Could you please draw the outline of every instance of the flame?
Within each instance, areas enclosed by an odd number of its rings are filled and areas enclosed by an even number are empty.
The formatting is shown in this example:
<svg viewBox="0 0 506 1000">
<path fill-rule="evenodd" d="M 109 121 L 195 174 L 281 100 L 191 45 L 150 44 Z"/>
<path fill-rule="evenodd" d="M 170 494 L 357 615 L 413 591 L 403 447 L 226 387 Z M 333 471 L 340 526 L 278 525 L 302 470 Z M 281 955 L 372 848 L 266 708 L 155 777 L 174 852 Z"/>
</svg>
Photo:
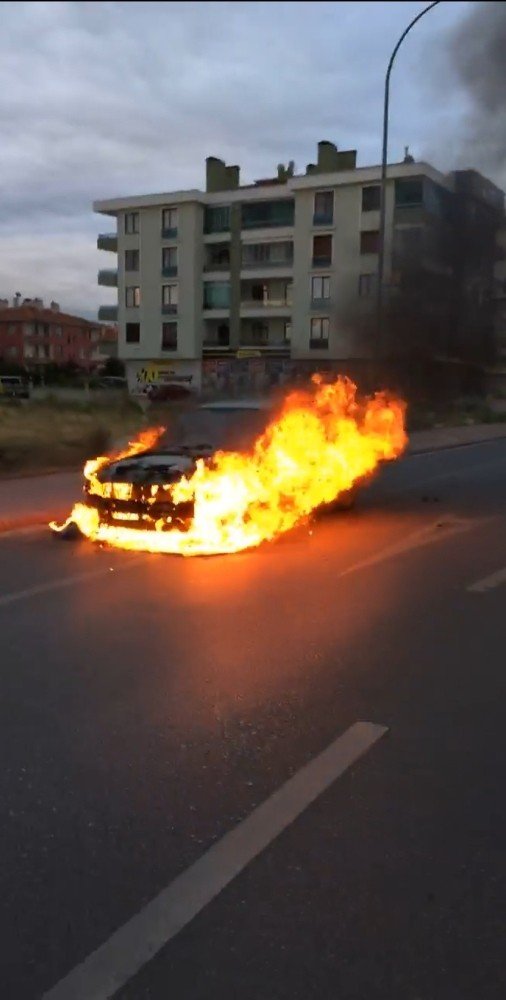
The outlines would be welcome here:
<svg viewBox="0 0 506 1000">
<path fill-rule="evenodd" d="M 159 426 L 141 431 L 133 441 L 129 442 L 127 446 L 123 449 L 112 453 L 107 456 L 102 456 L 86 461 L 83 472 L 85 478 L 89 481 L 91 491 L 103 496 L 107 495 L 104 489 L 104 485 L 97 478 L 98 472 L 113 461 L 115 461 L 142 453 L 149 450 L 154 447 L 161 436 L 165 432 L 165 427 Z"/>
<path fill-rule="evenodd" d="M 190 555 L 230 553 L 254 547 L 291 529 L 318 508 L 334 501 L 358 482 L 371 475 L 381 462 L 399 457 L 407 444 L 404 424 L 405 403 L 384 392 L 361 399 L 352 380 L 340 376 L 332 383 L 324 383 L 320 376 L 314 376 L 314 390 L 294 392 L 287 396 L 278 415 L 258 438 L 249 452 L 217 452 L 210 461 L 198 460 L 193 474 L 164 489 L 169 490 L 175 503 L 194 501 L 194 514 L 188 531 L 173 529 L 162 519 L 156 523 L 156 530 L 102 524 L 98 511 L 76 503 L 70 518 L 92 540 L 127 549 Z M 85 475 L 89 480 L 111 458 L 99 458 L 85 466 Z M 135 454 L 145 449 L 138 440 L 126 454 Z M 152 487 L 152 497 L 157 497 L 157 487 Z M 153 432 L 158 437 L 160 429 Z"/>
</svg>

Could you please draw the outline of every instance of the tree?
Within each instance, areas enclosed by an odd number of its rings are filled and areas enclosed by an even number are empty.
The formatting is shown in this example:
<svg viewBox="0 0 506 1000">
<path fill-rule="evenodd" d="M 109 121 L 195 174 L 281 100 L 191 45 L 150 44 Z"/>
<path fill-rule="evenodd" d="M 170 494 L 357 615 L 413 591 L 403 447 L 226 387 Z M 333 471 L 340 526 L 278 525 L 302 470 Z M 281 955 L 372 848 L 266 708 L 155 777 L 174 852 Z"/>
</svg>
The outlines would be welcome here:
<svg viewBox="0 0 506 1000">
<path fill-rule="evenodd" d="M 105 363 L 101 373 L 104 376 L 119 377 L 125 377 L 125 364 L 121 359 L 114 357 L 108 357 Z"/>
</svg>

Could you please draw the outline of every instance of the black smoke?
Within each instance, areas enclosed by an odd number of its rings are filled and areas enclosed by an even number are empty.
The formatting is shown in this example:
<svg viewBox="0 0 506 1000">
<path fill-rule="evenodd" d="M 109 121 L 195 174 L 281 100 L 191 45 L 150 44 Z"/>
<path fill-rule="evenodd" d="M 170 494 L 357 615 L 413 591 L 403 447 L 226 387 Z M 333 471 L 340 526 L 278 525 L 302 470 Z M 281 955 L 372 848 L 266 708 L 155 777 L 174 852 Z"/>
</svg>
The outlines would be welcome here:
<svg viewBox="0 0 506 1000">
<path fill-rule="evenodd" d="M 448 53 L 454 76 L 469 97 L 470 107 L 466 117 L 460 159 L 495 176 L 500 181 L 506 180 L 506 2 L 481 2 L 474 5 L 467 17 L 453 32 L 448 44 Z M 447 96 L 451 102 L 451 93 Z"/>
</svg>

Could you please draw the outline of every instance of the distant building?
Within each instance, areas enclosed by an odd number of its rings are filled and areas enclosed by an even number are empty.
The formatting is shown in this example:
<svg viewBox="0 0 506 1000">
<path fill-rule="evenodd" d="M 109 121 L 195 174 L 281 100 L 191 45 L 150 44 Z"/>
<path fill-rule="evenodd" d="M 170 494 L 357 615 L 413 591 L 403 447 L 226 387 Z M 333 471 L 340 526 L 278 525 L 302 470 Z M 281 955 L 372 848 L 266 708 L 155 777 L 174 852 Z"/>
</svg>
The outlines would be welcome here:
<svg viewBox="0 0 506 1000">
<path fill-rule="evenodd" d="M 211 156 L 206 162 L 206 191 L 192 190 L 97 201 L 94 210 L 117 220 L 116 231 L 98 236 L 98 248 L 117 253 L 117 266 L 99 271 L 98 284 L 118 288 L 118 304 L 100 308 L 99 318 L 119 321 L 119 356 L 126 362 L 130 388 L 142 388 L 148 380 L 190 380 L 192 385 L 264 385 L 287 378 L 295 368 L 348 366 L 371 357 L 374 351 L 374 324 L 379 236 L 380 166 L 356 167 L 356 151 L 339 151 L 332 142 L 319 142 L 317 161 L 297 176 L 293 163 L 278 166 L 277 176 L 240 187 L 239 169 Z M 447 175 L 407 154 L 403 162 L 389 164 L 386 197 L 385 292 L 388 314 L 389 351 L 408 354 L 418 348 L 431 356 L 494 359 L 494 287 L 497 233 L 504 223 L 504 193 L 475 171 L 456 171 Z"/>
<path fill-rule="evenodd" d="M 104 324 L 100 326 L 100 338 L 96 343 L 92 355 L 92 362 L 98 368 L 104 365 L 108 358 L 118 358 L 118 328 L 116 324 Z"/>
<path fill-rule="evenodd" d="M 61 312 L 58 303 L 52 301 L 49 307 L 44 307 L 42 299 L 25 299 L 21 302 L 19 294 L 13 300 L 12 305 L 8 305 L 8 300 L 0 300 L 0 359 L 8 363 L 21 365 L 29 369 L 36 369 L 51 363 L 61 365 L 72 362 L 87 370 L 95 368 L 102 343 L 111 345 L 110 353 L 114 354 L 113 340 L 117 344 L 117 334 L 109 328 L 76 316 Z M 105 360 L 109 353 L 108 349 L 101 358 Z"/>
</svg>

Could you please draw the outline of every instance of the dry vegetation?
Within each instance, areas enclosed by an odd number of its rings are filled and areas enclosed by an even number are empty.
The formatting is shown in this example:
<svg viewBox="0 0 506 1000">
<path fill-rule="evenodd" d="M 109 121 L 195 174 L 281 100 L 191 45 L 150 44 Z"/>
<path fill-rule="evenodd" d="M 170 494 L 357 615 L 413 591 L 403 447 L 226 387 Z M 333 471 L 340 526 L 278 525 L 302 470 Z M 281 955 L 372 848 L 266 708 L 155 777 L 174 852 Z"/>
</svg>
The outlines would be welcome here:
<svg viewBox="0 0 506 1000">
<path fill-rule="evenodd" d="M 27 405 L 0 404 L 0 475 L 65 468 L 77 468 L 88 458 L 103 453 L 145 425 L 145 419 L 139 408 L 134 404 L 122 401 L 115 405 L 84 404 L 78 405 L 49 400 L 44 402 L 31 402 Z"/>
</svg>

